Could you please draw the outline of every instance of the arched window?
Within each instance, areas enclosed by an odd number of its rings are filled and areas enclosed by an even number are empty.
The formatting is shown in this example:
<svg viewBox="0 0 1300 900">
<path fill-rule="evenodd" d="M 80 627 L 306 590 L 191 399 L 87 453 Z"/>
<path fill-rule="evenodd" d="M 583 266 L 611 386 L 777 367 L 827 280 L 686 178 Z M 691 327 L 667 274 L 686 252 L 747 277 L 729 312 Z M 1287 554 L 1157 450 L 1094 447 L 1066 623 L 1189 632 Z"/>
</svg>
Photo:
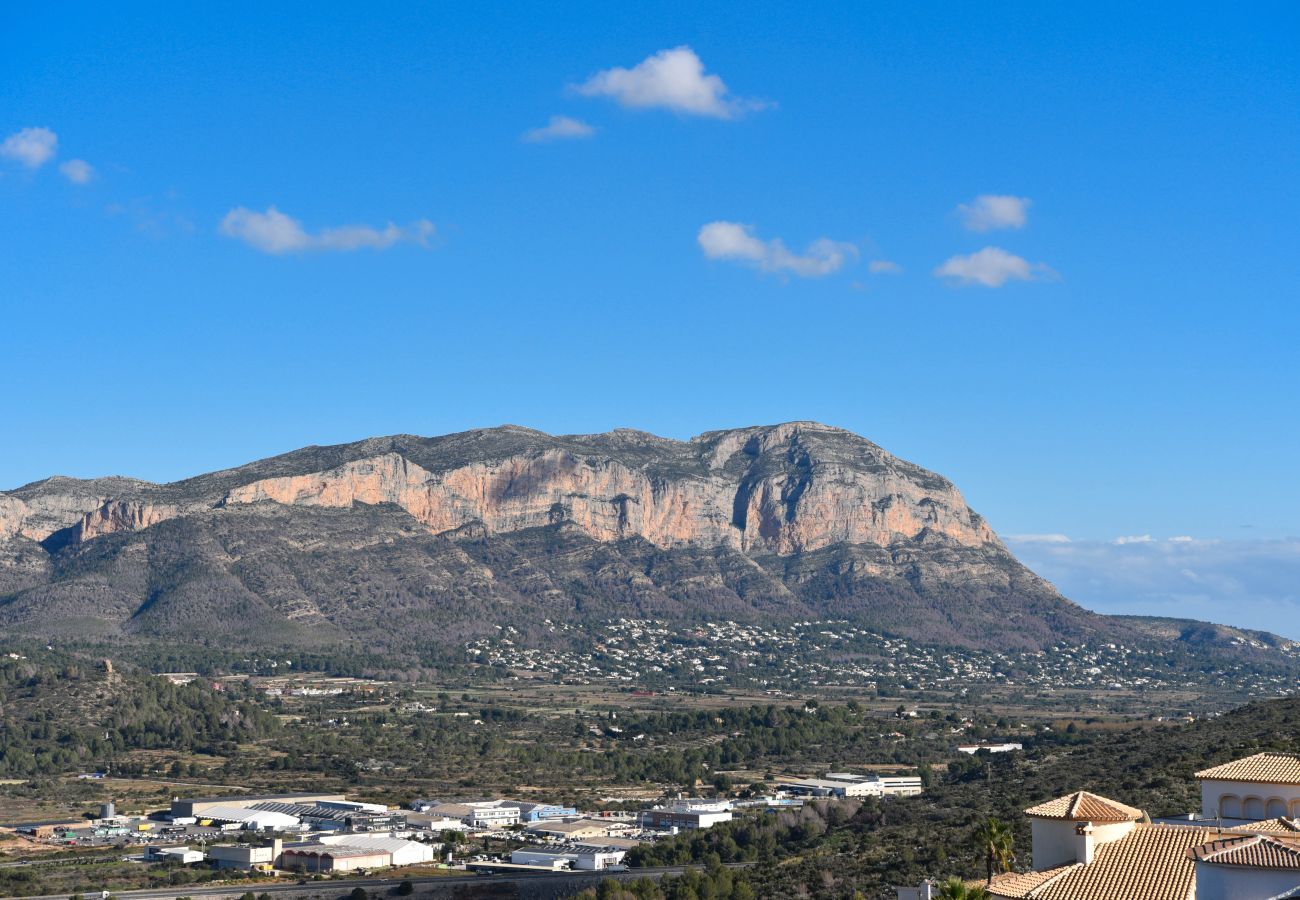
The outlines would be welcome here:
<svg viewBox="0 0 1300 900">
<path fill-rule="evenodd" d="M 1265 818 L 1265 806 L 1263 798 L 1252 796 L 1247 796 L 1243 802 L 1243 818 L 1256 821 Z"/>
<path fill-rule="evenodd" d="M 1267 801 L 1265 813 L 1265 818 L 1278 818 L 1287 816 L 1287 806 L 1286 801 L 1280 798 L 1271 798 Z"/>
<path fill-rule="evenodd" d="M 1241 818 L 1242 808 L 1241 801 L 1238 796 L 1231 794 L 1225 794 L 1220 797 L 1219 813 L 1222 818 L 1229 819 L 1236 819 Z"/>
</svg>

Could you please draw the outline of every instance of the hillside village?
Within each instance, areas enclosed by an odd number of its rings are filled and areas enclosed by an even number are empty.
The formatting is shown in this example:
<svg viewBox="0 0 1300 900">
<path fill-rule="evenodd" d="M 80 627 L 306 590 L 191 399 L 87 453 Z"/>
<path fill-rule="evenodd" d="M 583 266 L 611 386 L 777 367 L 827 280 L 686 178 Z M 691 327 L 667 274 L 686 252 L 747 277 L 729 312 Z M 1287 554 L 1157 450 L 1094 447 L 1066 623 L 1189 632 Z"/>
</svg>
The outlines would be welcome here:
<svg viewBox="0 0 1300 900">
<path fill-rule="evenodd" d="M 714 620 L 690 628 L 653 620 L 619 618 L 591 628 L 546 620 L 548 630 L 588 649 L 529 646 L 511 624 L 496 624 L 496 636 L 466 643 L 467 661 L 513 671 L 541 674 L 562 681 L 663 686 L 667 689 L 743 687 L 777 691 L 841 687 L 873 690 L 884 696 L 906 691 L 963 697 L 973 688 L 991 686 L 1024 694 L 1071 690 L 1152 693 L 1202 684 L 1221 690 L 1226 686 L 1218 671 L 1192 675 L 1174 664 L 1179 655 L 1174 650 L 1116 644 L 1078 645 L 1060 643 L 1045 650 L 998 652 L 935 646 L 882 635 L 841 620 L 802 621 L 783 628 Z M 1292 695 L 1300 688 L 1286 672 L 1262 673 L 1238 664 L 1236 686 L 1242 700 Z M 1274 650 L 1284 658 L 1300 657 L 1300 644 Z"/>
</svg>

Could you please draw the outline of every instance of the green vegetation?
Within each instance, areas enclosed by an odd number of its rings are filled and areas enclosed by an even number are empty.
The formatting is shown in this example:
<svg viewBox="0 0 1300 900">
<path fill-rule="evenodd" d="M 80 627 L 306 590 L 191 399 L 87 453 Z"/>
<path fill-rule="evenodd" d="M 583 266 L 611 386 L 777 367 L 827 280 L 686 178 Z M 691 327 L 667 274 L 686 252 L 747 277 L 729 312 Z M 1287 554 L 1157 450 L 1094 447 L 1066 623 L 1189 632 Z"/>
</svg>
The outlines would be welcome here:
<svg viewBox="0 0 1300 900">
<path fill-rule="evenodd" d="M 964 879 L 987 878 L 990 846 L 999 865 L 1009 850 L 1003 835 L 1009 829 L 1013 846 L 1030 847 L 1029 826 L 1022 809 L 1082 788 L 1147 810 L 1153 816 L 1184 814 L 1199 808 L 1199 793 L 1193 774 L 1196 770 L 1265 750 L 1300 752 L 1300 699 L 1255 703 L 1224 716 L 1184 726 L 1115 733 L 1078 733 L 1076 743 L 1042 743 L 1022 754 L 982 755 L 955 766 L 924 795 L 912 798 L 809 803 L 801 811 L 742 817 L 702 832 L 692 832 L 630 852 L 628 859 L 634 865 L 753 861 L 759 864 L 747 871 L 759 896 L 806 896 L 836 900 L 853 897 L 858 890 L 872 897 L 894 885 L 913 885 L 928 877 L 956 875 Z M 992 816 L 1004 823 L 994 836 L 988 824 Z M 1026 852 L 1015 859 L 1019 868 L 1031 865 Z"/>
</svg>

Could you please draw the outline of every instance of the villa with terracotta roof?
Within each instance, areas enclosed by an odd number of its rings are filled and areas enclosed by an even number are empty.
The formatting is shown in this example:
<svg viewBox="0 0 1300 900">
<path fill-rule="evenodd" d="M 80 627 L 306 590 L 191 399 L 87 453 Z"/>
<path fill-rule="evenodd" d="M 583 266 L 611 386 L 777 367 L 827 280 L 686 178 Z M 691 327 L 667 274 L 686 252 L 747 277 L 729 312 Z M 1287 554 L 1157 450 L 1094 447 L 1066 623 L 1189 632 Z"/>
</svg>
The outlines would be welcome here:
<svg viewBox="0 0 1300 900">
<path fill-rule="evenodd" d="M 1300 755 L 1276 752 L 1265 752 L 1197 772 L 1196 777 L 1201 781 L 1202 801 L 1202 817 L 1207 820 L 1252 821 L 1281 817 L 1300 818 Z"/>
<path fill-rule="evenodd" d="M 1295 837 L 1285 838 L 1268 834 L 1238 835 L 1220 838 L 1189 850 L 1187 855 L 1195 862 L 1197 895 L 1204 900 L 1270 900 L 1300 896 L 1300 842 Z"/>
<path fill-rule="evenodd" d="M 994 900 L 1300 900 L 1300 821 L 1293 817 L 1300 809 L 1300 755 L 1264 753 L 1195 773 L 1203 787 L 1203 818 L 1153 823 L 1143 810 L 1083 790 L 1030 807 L 1023 812 L 1031 821 L 1033 871 L 998 874 L 988 887 Z M 1227 827 L 1220 824 L 1222 818 L 1252 821 Z"/>
</svg>

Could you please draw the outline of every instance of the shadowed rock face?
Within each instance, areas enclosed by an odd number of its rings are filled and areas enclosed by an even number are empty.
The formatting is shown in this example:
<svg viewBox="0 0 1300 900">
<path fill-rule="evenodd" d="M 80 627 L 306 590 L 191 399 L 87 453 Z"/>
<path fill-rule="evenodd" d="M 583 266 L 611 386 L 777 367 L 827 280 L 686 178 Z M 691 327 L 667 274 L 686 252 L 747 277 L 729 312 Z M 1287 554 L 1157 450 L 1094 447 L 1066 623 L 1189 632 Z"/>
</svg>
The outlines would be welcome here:
<svg viewBox="0 0 1300 900">
<path fill-rule="evenodd" d="M 809 422 L 710 432 L 684 442 L 624 429 L 600 435 L 556 436 L 513 426 L 428 438 L 400 435 L 298 451 L 166 485 L 121 478 L 50 479 L 0 494 L 0 629 L 81 640 L 153 639 L 276 646 L 349 642 L 373 648 L 449 647 L 507 621 L 544 638 L 543 620 L 632 616 L 684 621 L 722 618 L 766 624 L 828 615 L 922 641 L 1005 649 L 1046 647 L 1059 640 L 1146 639 L 1135 627 L 1081 610 L 1016 561 L 950 482 L 848 432 Z"/>
<path fill-rule="evenodd" d="M 58 478 L 0 496 L 0 539 L 18 536 L 65 545 L 121 531 L 137 531 L 177 516 L 220 507 L 269 501 L 292 506 L 349 507 L 356 503 L 395 503 L 436 535 L 479 522 L 492 533 L 507 533 L 562 522 L 572 523 L 599 542 L 640 537 L 661 548 L 729 547 L 748 552 L 787 555 L 844 543 L 887 545 L 932 531 L 966 547 L 996 543 L 996 537 L 948 481 L 894 457 L 869 442 L 847 432 L 809 422 L 711 433 L 683 443 L 632 432 L 559 438 L 513 428 L 424 440 L 406 437 L 373 440 L 312 454 L 306 452 L 164 487 L 118 478 L 84 482 Z M 466 457 L 463 444 L 480 443 L 480 459 Z M 290 471 L 259 478 L 265 468 Z M 318 468 L 341 455 L 343 462 Z"/>
</svg>

